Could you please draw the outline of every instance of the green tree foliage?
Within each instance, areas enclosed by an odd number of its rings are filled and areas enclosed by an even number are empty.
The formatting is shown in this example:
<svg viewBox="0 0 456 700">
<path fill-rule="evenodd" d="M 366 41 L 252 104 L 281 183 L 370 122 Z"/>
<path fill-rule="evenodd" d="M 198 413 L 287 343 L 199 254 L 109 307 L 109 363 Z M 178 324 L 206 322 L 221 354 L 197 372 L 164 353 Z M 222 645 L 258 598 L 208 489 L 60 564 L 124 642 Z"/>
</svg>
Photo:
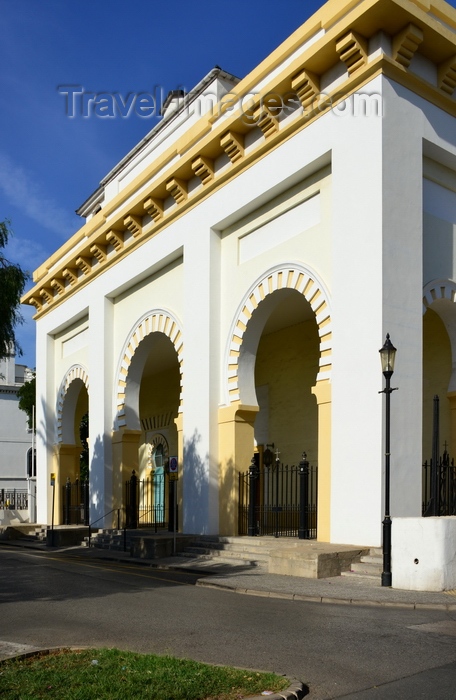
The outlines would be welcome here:
<svg viewBox="0 0 456 700">
<path fill-rule="evenodd" d="M 15 327 L 24 320 L 20 313 L 20 299 L 29 275 L 21 269 L 19 265 L 10 262 L 3 256 L 3 250 L 6 246 L 11 233 L 10 220 L 6 219 L 0 223 L 0 359 L 10 355 L 12 347 L 17 355 L 23 354 L 16 339 Z"/>
<path fill-rule="evenodd" d="M 25 382 L 18 390 L 17 394 L 19 398 L 19 408 L 27 414 L 28 418 L 28 425 L 29 429 L 32 429 L 33 418 L 33 409 L 36 405 L 36 380 L 34 376 L 29 382 Z"/>
</svg>

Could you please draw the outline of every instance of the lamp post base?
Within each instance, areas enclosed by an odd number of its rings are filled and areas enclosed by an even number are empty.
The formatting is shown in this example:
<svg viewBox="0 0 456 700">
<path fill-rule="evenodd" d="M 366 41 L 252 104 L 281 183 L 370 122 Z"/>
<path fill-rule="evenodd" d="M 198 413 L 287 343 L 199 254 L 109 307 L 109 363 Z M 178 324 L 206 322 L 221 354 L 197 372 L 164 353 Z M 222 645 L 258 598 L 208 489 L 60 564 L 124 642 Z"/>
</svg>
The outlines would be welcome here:
<svg viewBox="0 0 456 700">
<path fill-rule="evenodd" d="M 381 583 L 382 587 L 391 587 L 392 585 L 392 573 L 390 572 L 382 572 L 381 577 Z"/>
<path fill-rule="evenodd" d="M 381 577 L 381 585 L 385 587 L 391 587 L 392 583 L 391 560 L 391 540 L 392 522 L 388 513 L 383 520 L 383 571 Z"/>
</svg>

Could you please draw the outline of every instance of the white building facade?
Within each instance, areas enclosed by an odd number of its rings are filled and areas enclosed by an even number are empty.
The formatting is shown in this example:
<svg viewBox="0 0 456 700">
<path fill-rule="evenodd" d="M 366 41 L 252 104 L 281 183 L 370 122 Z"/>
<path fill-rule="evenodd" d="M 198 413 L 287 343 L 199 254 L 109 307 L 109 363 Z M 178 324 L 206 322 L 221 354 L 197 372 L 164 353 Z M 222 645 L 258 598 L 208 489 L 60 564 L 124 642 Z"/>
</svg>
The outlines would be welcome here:
<svg viewBox="0 0 456 700">
<path fill-rule="evenodd" d="M 178 465 L 179 530 L 189 533 L 238 534 L 238 474 L 247 470 L 254 451 L 261 455 L 273 442 L 285 464 L 298 463 L 304 450 L 311 464 L 318 465 L 318 540 L 377 547 L 380 543 L 384 493 L 384 418 L 379 350 L 387 331 L 398 350 L 392 400 L 392 516 L 420 516 L 422 505 L 422 460 L 429 456 L 432 395 L 441 395 L 441 433 L 456 454 L 456 319 L 453 312 L 456 289 L 456 11 L 443 1 L 330 1 L 242 81 L 216 68 L 187 97 L 172 96 L 162 121 L 106 178 L 79 211 L 87 220 L 80 230 L 34 273 L 35 286 L 23 299 L 37 309 L 37 397 L 38 521 L 51 522 L 51 474 L 55 474 L 57 489 L 78 477 L 80 447 L 78 427 L 82 415 L 90 413 L 90 519 L 113 523 L 112 511 L 125 506 L 124 484 L 134 470 L 142 480 L 175 455 Z"/>
<path fill-rule="evenodd" d="M 16 364 L 14 355 L 10 355 L 0 360 L 0 515 L 0 523 L 6 523 L 13 519 L 26 521 L 35 519 L 35 495 L 36 465 L 32 458 L 34 440 L 32 429 L 28 427 L 28 419 L 26 413 L 19 408 L 18 389 L 33 378 L 33 371 L 21 364 Z"/>
</svg>

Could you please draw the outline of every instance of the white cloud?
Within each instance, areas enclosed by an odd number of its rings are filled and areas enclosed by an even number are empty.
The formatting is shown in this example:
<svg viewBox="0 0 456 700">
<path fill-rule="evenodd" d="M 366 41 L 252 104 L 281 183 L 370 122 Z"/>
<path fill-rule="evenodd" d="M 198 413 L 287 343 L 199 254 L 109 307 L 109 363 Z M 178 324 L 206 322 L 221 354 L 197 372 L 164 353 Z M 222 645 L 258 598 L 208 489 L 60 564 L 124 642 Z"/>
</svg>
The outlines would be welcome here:
<svg viewBox="0 0 456 700">
<path fill-rule="evenodd" d="M 0 188 L 8 200 L 30 218 L 50 231 L 57 233 L 61 237 L 66 238 L 75 231 L 74 220 L 69 215 L 67 211 L 60 207 L 53 201 L 45 196 L 33 175 L 29 174 L 22 168 L 14 164 L 10 157 L 0 151 Z"/>
<path fill-rule="evenodd" d="M 19 238 L 12 236 L 9 240 L 5 252 L 5 256 L 9 261 L 20 265 L 22 269 L 32 272 L 43 262 L 50 256 L 53 251 L 47 249 L 38 242 L 30 239 Z"/>
</svg>

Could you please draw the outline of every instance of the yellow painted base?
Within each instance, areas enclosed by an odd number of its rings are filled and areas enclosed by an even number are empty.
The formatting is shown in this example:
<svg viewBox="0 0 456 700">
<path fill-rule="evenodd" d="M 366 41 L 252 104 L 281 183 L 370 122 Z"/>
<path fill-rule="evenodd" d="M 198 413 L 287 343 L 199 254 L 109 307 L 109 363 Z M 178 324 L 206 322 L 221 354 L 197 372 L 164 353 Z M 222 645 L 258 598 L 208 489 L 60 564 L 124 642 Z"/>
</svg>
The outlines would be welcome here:
<svg viewBox="0 0 456 700">
<path fill-rule="evenodd" d="M 238 476 L 240 472 L 245 472 L 249 467 L 254 452 L 254 421 L 259 409 L 257 406 L 245 406 L 238 402 L 219 410 L 219 535 L 229 536 L 237 534 L 238 494 Z"/>
</svg>

